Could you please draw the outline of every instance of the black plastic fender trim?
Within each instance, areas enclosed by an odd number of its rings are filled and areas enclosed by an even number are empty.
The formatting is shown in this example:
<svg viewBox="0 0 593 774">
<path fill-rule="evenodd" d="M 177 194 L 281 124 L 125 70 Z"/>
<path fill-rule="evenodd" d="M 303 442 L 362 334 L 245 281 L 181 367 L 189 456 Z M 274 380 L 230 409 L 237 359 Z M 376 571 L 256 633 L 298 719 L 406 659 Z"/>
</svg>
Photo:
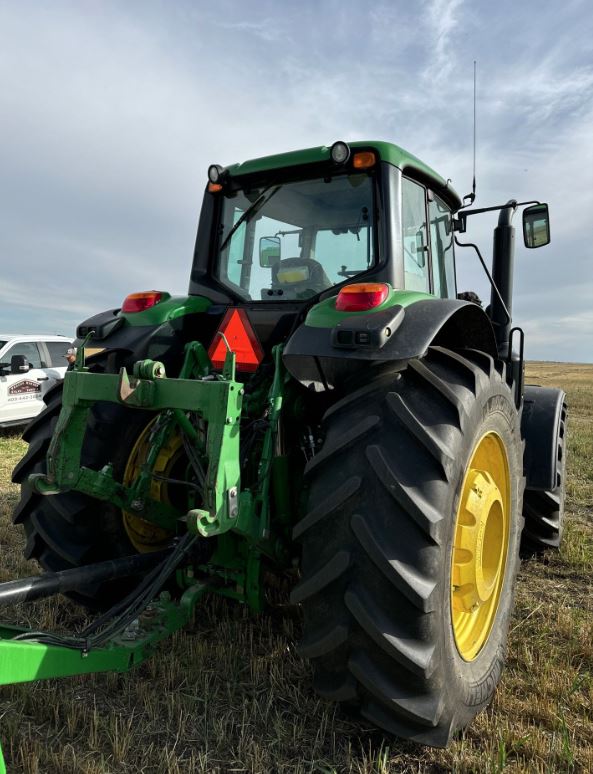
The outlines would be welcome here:
<svg viewBox="0 0 593 774">
<path fill-rule="evenodd" d="M 315 328 L 303 324 L 295 332 L 287 343 L 283 354 L 284 364 L 293 377 L 306 386 L 316 390 L 335 388 L 359 368 L 365 368 L 382 363 L 401 361 L 403 366 L 408 360 L 424 356 L 429 346 L 440 345 L 455 349 L 466 348 L 477 349 L 497 358 L 496 344 L 491 322 L 481 307 L 474 303 L 453 299 L 439 299 L 435 298 L 417 302 L 405 308 L 405 315 L 399 315 L 397 330 L 378 347 L 364 346 L 345 348 L 336 345 L 336 328 Z"/>
<path fill-rule="evenodd" d="M 531 490 L 548 491 L 554 490 L 557 486 L 558 450 L 560 440 L 559 436 L 563 409 L 566 399 L 566 393 L 560 389 L 528 385 L 525 387 L 521 426 L 521 432 L 525 441 L 524 464 L 524 474 L 526 478 L 526 488 Z"/>
<path fill-rule="evenodd" d="M 166 367 L 168 376 L 176 376 L 183 361 L 183 347 L 188 341 L 197 340 L 208 348 L 220 321 L 222 314 L 194 313 L 155 325 L 137 326 L 126 324 L 124 320 L 113 316 L 112 310 L 98 314 L 78 326 L 77 333 L 83 328 L 97 329 L 102 335 L 95 334 L 88 343 L 88 348 L 98 350 L 95 354 L 89 355 L 89 366 L 97 358 L 110 357 L 109 368 L 115 372 L 123 366 L 130 367 L 136 360 L 149 359 L 162 361 Z M 124 324 L 110 327 L 109 323 L 113 320 L 121 320 Z M 83 340 L 79 334 L 73 346 L 80 346 Z"/>
</svg>

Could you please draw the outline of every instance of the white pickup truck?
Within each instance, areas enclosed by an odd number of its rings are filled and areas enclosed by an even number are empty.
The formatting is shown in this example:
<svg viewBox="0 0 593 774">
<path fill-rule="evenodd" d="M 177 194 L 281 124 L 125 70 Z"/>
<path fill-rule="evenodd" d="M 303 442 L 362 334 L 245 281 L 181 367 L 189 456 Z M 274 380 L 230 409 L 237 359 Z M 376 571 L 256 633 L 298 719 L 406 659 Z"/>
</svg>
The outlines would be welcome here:
<svg viewBox="0 0 593 774">
<path fill-rule="evenodd" d="M 16 334 L 4 335 L 0 334 L 0 427 L 25 424 L 40 412 L 44 408 L 43 396 L 56 382 L 63 379 L 68 365 L 65 355 L 72 344 L 72 340 L 63 336 L 49 335 L 20 335 Z"/>
</svg>

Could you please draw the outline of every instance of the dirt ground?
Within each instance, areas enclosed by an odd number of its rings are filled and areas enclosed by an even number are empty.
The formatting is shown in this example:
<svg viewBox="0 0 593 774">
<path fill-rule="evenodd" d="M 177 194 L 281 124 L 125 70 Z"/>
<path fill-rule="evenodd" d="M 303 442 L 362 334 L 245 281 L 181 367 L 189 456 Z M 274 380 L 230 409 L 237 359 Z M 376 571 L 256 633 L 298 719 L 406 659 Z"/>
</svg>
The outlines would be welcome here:
<svg viewBox="0 0 593 774">
<path fill-rule="evenodd" d="M 115 772 L 259 772 L 482 772 L 515 771 L 544 772 L 593 772 L 593 365 L 530 363 L 527 382 L 564 387 L 569 397 L 569 446 L 566 533 L 561 550 L 524 563 L 520 573 L 516 606 L 510 637 L 507 666 L 493 703 L 447 750 L 432 750 L 386 737 L 366 723 L 354 720 L 312 694 L 310 667 L 297 656 L 294 645 L 299 636 L 299 618 L 275 610 L 255 618 L 236 605 L 213 599 L 200 609 L 192 627 L 169 641 L 149 663 L 126 675 L 101 675 L 0 688 L 0 736 L 10 772 L 80 774 Z M 10 482 L 11 470 L 27 448 L 16 433 L 0 434 L 0 580 L 33 574 L 37 570 L 21 558 L 23 535 L 9 523 L 19 492 Z M 49 626 L 80 618 L 80 613 L 65 600 L 37 604 L 21 612 L 21 621 Z"/>
</svg>

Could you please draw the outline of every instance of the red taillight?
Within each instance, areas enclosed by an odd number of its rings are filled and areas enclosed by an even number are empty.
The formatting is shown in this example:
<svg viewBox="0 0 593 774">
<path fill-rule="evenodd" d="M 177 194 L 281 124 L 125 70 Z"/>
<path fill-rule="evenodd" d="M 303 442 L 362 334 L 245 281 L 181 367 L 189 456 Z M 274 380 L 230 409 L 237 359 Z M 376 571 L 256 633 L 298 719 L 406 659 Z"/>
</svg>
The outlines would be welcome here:
<svg viewBox="0 0 593 774">
<path fill-rule="evenodd" d="M 336 310 L 341 311 L 363 311 L 371 309 L 383 303 L 387 297 L 389 292 L 389 286 L 383 283 L 357 283 L 348 285 L 341 289 L 336 300 Z"/>
<path fill-rule="evenodd" d="M 214 337 L 208 353 L 213 366 L 220 370 L 223 366 L 227 351 L 227 347 L 225 341 L 219 333 L 223 334 L 231 350 L 235 353 L 237 369 L 250 372 L 254 372 L 263 358 L 263 351 L 244 309 L 232 308 L 227 311 L 217 332 Z"/>
<path fill-rule="evenodd" d="M 164 294 L 160 291 L 145 291 L 129 294 L 124 300 L 122 306 L 121 311 L 125 313 L 131 313 L 140 312 L 152 307 L 161 301 Z"/>
</svg>

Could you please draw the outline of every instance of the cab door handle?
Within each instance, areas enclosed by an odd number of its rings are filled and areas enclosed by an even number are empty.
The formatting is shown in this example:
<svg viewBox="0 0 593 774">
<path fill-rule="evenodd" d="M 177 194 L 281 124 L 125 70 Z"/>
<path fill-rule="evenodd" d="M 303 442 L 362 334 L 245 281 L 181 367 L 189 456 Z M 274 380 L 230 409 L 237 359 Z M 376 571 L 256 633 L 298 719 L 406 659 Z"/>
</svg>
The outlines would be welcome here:
<svg viewBox="0 0 593 774">
<path fill-rule="evenodd" d="M 45 381 L 49 380 L 49 377 L 38 377 L 37 380 L 38 382 Z"/>
</svg>

